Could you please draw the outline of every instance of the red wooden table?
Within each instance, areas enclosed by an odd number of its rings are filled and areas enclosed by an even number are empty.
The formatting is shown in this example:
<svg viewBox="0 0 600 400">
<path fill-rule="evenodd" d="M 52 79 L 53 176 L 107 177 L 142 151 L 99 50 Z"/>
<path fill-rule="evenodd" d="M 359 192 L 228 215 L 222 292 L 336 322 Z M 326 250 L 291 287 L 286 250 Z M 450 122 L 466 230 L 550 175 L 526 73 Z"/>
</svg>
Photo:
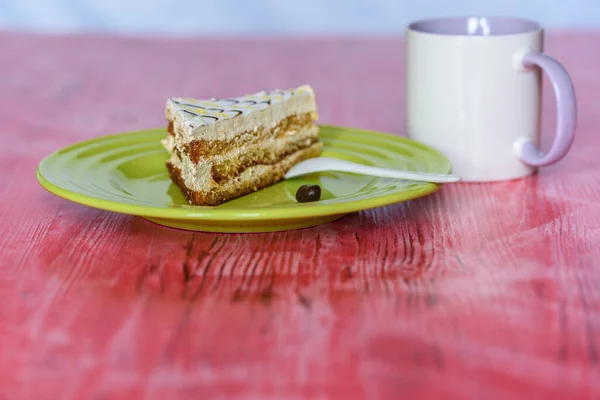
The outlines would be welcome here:
<svg viewBox="0 0 600 400">
<path fill-rule="evenodd" d="M 0 148 L 0 399 L 118 399 L 217 398 L 228 399 L 369 398 L 600 399 L 600 152 L 600 34 L 554 34 L 547 39 L 547 52 L 561 60 L 573 76 L 581 112 L 576 142 L 566 160 L 527 179 L 504 183 L 449 185 L 427 198 L 358 213 L 321 227 L 275 234 L 233 235 L 185 232 L 161 227 L 139 218 L 101 211 L 67 202 L 44 191 L 35 181 L 36 164 L 51 151 L 80 140 L 117 132 L 164 126 L 163 107 L 168 95 L 223 96 L 310 83 L 316 88 L 322 122 L 403 134 L 403 47 L 401 39 L 261 40 L 150 40 L 0 35 L 0 125 L 3 139 Z M 545 90 L 543 123 L 548 144 L 555 117 L 551 90 Z"/>
</svg>

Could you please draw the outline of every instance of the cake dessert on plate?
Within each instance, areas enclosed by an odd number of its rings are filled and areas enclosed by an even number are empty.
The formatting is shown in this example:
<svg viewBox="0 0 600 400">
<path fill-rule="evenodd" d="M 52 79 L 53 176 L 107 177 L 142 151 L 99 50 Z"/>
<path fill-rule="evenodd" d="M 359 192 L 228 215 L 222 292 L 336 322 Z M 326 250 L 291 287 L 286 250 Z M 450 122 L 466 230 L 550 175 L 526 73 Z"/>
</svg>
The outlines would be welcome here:
<svg viewBox="0 0 600 400">
<path fill-rule="evenodd" d="M 322 145 L 319 139 L 319 129 L 316 121 L 318 117 L 314 91 L 310 86 L 302 86 L 295 89 L 264 92 L 233 98 L 198 100 L 187 98 L 168 98 L 165 112 L 168 123 L 168 133 L 162 144 L 170 154 L 167 164 L 172 181 L 181 188 L 190 204 L 214 206 L 270 186 L 282 180 L 286 172 L 294 165 L 302 160 L 320 155 Z"/>
</svg>

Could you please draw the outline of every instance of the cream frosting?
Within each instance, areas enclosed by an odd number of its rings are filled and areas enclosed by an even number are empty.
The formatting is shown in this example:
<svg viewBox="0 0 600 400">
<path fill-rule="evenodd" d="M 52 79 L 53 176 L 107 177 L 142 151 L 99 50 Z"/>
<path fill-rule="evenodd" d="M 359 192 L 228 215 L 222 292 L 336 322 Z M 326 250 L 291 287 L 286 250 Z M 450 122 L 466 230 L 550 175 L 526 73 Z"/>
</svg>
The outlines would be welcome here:
<svg viewBox="0 0 600 400">
<path fill-rule="evenodd" d="M 180 159 L 174 151 L 171 155 L 170 161 L 173 165 L 181 169 L 183 179 L 186 186 L 195 191 L 202 191 L 206 192 L 210 190 L 212 186 L 217 184 L 212 179 L 212 167 L 215 162 L 223 162 L 238 156 L 245 149 L 236 149 L 224 155 L 215 157 L 210 160 L 202 160 L 196 164 L 186 154 L 182 154 Z M 289 138 L 273 138 L 262 142 L 251 145 L 250 148 L 267 148 L 275 152 L 281 151 L 289 142 Z M 311 142 L 311 138 L 318 136 L 318 126 L 314 125 L 297 133 L 296 140 L 300 141 L 305 140 L 304 146 L 309 146 Z"/>
<path fill-rule="evenodd" d="M 227 181 L 222 184 L 225 190 L 233 190 L 239 183 L 244 181 L 256 179 L 258 177 L 265 176 L 271 173 L 273 167 L 270 165 L 256 165 L 246 169 L 239 175 Z M 181 160 L 179 160 L 176 156 L 171 158 L 172 165 L 182 170 L 182 174 L 185 180 L 185 176 L 183 172 Z M 284 162 L 296 156 L 294 153 L 281 161 Z M 321 146 L 321 143 L 316 143 L 310 146 L 312 147 Z M 199 191 L 207 192 L 209 190 L 205 188 L 201 188 Z M 196 189 L 190 188 L 194 191 Z"/>
<path fill-rule="evenodd" d="M 180 147 L 194 140 L 230 140 L 244 132 L 255 131 L 261 126 L 272 128 L 288 115 L 296 114 L 313 113 L 313 119 L 317 118 L 316 104 L 313 90 L 308 84 L 291 90 L 276 90 L 268 92 L 262 92 L 233 98 L 200 100 L 188 98 L 168 98 L 165 113 L 167 120 L 173 123 L 175 135 L 175 146 Z"/>
<path fill-rule="evenodd" d="M 170 135 L 166 135 L 168 136 L 161 140 L 161 143 L 166 150 L 170 153 L 173 152 L 173 151 L 175 147 L 175 140 L 174 136 Z"/>
</svg>

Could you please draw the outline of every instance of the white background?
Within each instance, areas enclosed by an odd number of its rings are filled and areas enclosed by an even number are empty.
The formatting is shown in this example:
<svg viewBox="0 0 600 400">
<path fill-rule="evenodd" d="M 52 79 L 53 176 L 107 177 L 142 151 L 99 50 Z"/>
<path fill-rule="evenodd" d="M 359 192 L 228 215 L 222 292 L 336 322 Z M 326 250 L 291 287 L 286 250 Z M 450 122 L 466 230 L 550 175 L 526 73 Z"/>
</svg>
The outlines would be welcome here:
<svg viewBox="0 0 600 400">
<path fill-rule="evenodd" d="M 410 20 L 426 17 L 444 15 L 487 14 L 520 16 L 537 20 L 550 29 L 585 29 L 600 27 L 600 0 L 366 0 L 143 0 L 0 0 L 0 28 L 58 33 L 71 32 L 87 32 L 135 35 L 201 35 L 205 36 L 224 35 L 290 35 L 299 36 L 332 35 L 399 35 Z"/>
</svg>

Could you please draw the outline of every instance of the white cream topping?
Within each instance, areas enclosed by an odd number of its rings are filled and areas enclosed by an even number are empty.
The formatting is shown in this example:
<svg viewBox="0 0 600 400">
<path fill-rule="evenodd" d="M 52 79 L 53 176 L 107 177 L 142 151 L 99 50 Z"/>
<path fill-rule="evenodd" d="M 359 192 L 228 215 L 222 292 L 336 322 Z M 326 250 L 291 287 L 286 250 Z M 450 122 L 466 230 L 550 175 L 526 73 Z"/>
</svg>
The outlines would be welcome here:
<svg viewBox="0 0 600 400">
<path fill-rule="evenodd" d="M 316 119 L 316 105 L 313 88 L 305 85 L 293 90 L 277 90 L 269 92 L 264 92 L 228 99 L 197 100 L 188 98 L 172 98 L 168 99 L 165 113 L 167 120 L 173 123 L 176 146 L 180 147 L 194 140 L 229 140 L 244 132 L 257 130 L 261 125 L 270 129 L 286 117 L 293 114 L 315 113 Z"/>
</svg>

